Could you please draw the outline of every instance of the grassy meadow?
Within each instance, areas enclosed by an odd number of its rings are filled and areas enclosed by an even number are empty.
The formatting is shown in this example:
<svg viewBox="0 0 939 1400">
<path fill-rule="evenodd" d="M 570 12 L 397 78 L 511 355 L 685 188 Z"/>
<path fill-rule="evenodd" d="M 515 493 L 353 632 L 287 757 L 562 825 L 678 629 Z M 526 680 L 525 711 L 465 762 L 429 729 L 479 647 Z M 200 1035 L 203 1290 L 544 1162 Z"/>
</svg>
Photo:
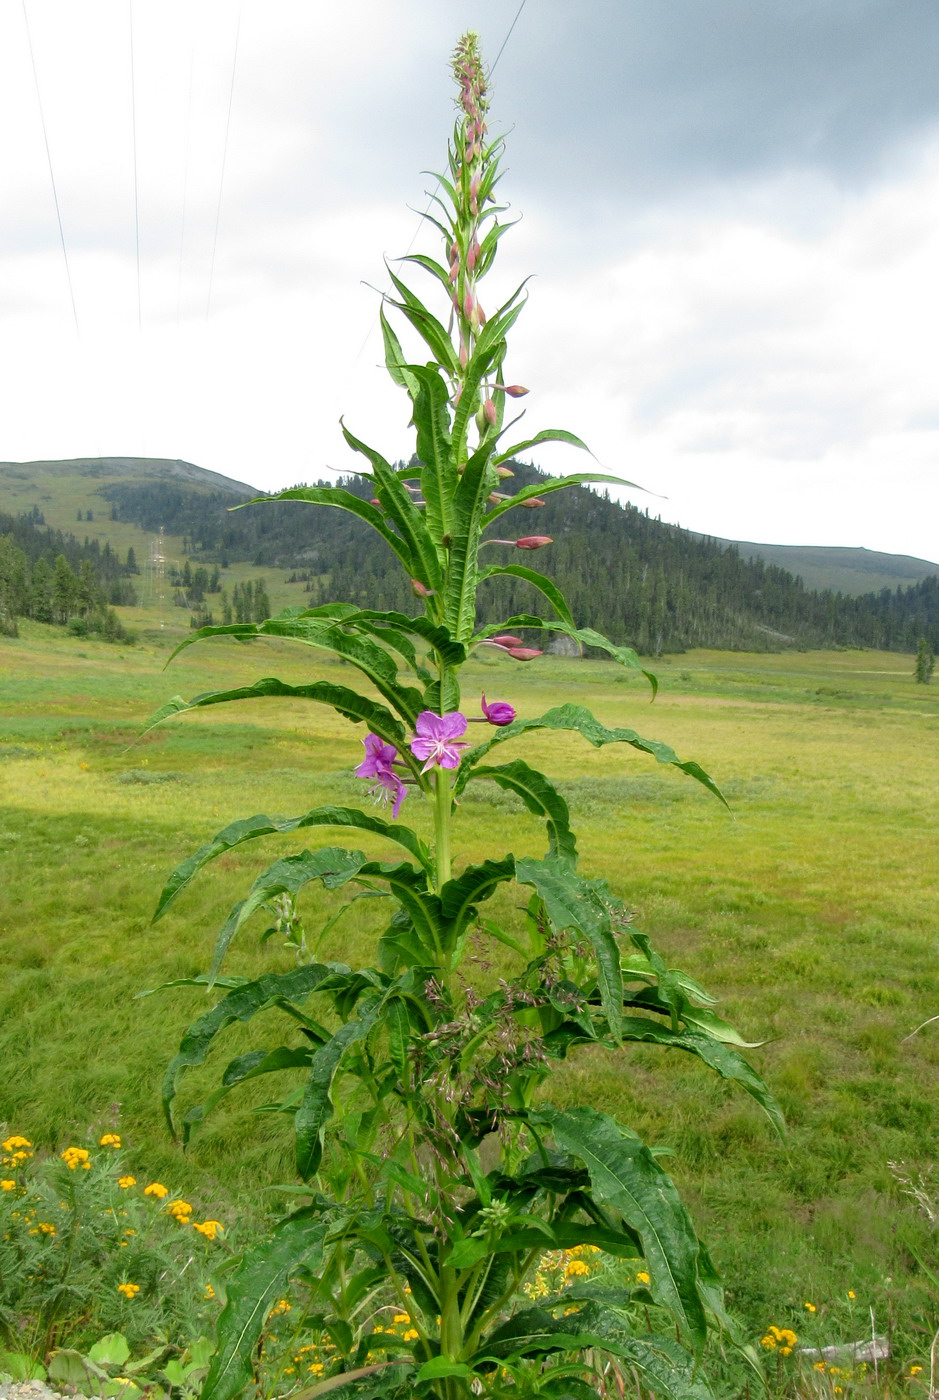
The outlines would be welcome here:
<svg viewBox="0 0 939 1400">
<path fill-rule="evenodd" d="M 629 726 L 702 763 L 726 792 L 730 813 L 695 783 L 628 749 L 591 750 L 577 735 L 524 736 L 512 748 L 557 779 L 571 806 L 586 873 L 605 875 L 667 958 L 720 996 L 719 1010 L 760 1046 L 749 1053 L 784 1105 L 790 1137 L 782 1144 L 753 1104 L 690 1059 L 644 1047 L 577 1057 L 558 1074 L 555 1098 L 597 1103 L 673 1154 L 670 1163 L 751 1337 L 772 1323 L 825 1343 L 857 1339 L 890 1328 L 905 1359 L 923 1361 L 939 1319 L 939 1262 L 934 1234 L 887 1164 L 900 1162 L 914 1179 L 932 1168 L 939 1124 L 939 1022 L 909 1035 L 939 1009 L 939 964 L 936 957 L 939 688 L 914 685 L 911 657 L 865 652 L 758 655 L 695 652 L 659 661 L 660 697 L 610 663 L 543 658 L 524 666 L 496 656 L 467 669 L 466 710 L 481 689 L 530 715 L 567 700 L 587 704 L 604 723 Z M 188 715 L 137 739 L 142 723 L 166 699 L 261 677 L 344 679 L 341 666 L 287 644 L 210 642 L 187 651 L 164 673 L 170 629 L 123 650 L 26 622 L 18 639 L 0 642 L 0 949 L 2 977 L 0 1120 L 42 1146 L 61 1146 L 77 1128 L 119 1117 L 135 1170 L 164 1175 L 229 1208 L 260 1209 L 292 1175 L 283 1125 L 233 1097 L 183 1155 L 170 1141 L 159 1110 L 160 1076 L 186 1025 L 206 1007 L 201 991 L 181 988 L 141 999 L 139 992 L 206 970 L 219 924 L 262 864 L 303 844 L 283 837 L 252 844 L 210 866 L 158 926 L 149 920 L 163 881 L 175 865 L 230 820 L 260 812 L 290 817 L 324 801 L 361 801 L 363 784 L 351 776 L 363 732 L 320 707 L 289 701 L 247 702 Z M 469 790 L 456 827 L 459 858 L 544 852 L 541 827 L 509 795 L 480 783 Z M 354 962 L 375 932 L 365 901 L 328 935 L 319 955 Z M 261 919 L 229 956 L 233 972 L 287 966 L 292 955 L 272 939 L 260 948 Z M 327 919 L 331 896 L 307 903 L 308 931 Z M 195 1072 L 184 1092 L 192 1103 L 213 1077 Z M 219 1055 L 250 1045 L 248 1033 L 231 1036 Z"/>
</svg>

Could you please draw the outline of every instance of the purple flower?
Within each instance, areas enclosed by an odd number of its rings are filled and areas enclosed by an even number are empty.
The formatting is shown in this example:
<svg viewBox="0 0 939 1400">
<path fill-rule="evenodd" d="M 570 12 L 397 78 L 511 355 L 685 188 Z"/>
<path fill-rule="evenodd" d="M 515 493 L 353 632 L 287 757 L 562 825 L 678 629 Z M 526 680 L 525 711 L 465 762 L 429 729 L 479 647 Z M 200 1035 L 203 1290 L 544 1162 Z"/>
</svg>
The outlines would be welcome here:
<svg viewBox="0 0 939 1400">
<path fill-rule="evenodd" d="M 392 816 L 396 819 L 407 791 L 405 785 L 392 768 L 392 764 L 397 757 L 397 751 L 394 746 L 382 740 L 380 736 L 369 733 L 363 741 L 367 756 L 354 771 L 356 776 L 376 779 L 369 792 L 381 806 L 392 801 Z"/>
<path fill-rule="evenodd" d="M 391 765 L 397 757 L 397 750 L 374 733 L 369 732 L 363 742 L 366 752 L 366 756 L 362 763 L 355 769 L 355 775 L 361 777 L 380 777 L 391 773 Z"/>
<path fill-rule="evenodd" d="M 402 780 L 395 774 L 391 772 L 383 772 L 376 775 L 376 782 L 369 790 L 369 794 L 374 797 L 377 804 L 385 806 L 391 801 L 393 818 L 397 819 L 401 805 L 407 793 L 406 787 Z"/>
<path fill-rule="evenodd" d="M 418 715 L 415 726 L 416 736 L 409 744 L 414 757 L 424 761 L 422 772 L 426 772 L 436 764 L 445 769 L 456 769 L 461 761 L 461 750 L 470 746 L 466 742 L 460 742 L 460 738 L 466 731 L 467 721 L 461 712 L 452 712 L 441 717 L 428 709 Z"/>
<path fill-rule="evenodd" d="M 513 722 L 516 717 L 516 709 L 507 702 L 498 702 L 487 703 L 484 691 L 481 698 L 481 708 L 486 719 L 495 726 L 503 727 Z"/>
</svg>

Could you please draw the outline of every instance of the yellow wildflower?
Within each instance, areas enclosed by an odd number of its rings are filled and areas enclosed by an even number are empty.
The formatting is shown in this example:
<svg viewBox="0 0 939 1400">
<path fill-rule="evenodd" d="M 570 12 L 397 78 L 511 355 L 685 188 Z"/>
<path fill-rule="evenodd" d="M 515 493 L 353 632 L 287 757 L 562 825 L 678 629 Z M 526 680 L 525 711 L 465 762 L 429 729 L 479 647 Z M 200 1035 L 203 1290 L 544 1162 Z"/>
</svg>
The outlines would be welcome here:
<svg viewBox="0 0 939 1400">
<path fill-rule="evenodd" d="M 205 1288 L 204 1299 L 211 1300 L 216 1297 L 215 1290 L 211 1284 L 207 1284 Z"/>
<path fill-rule="evenodd" d="M 166 1208 L 169 1213 L 182 1223 L 188 1223 L 189 1218 L 193 1212 L 193 1208 L 191 1204 L 181 1199 L 175 1199 Z"/>
<path fill-rule="evenodd" d="M 124 1282 L 117 1285 L 117 1291 L 121 1293 L 128 1299 L 132 1299 L 140 1292 L 140 1286 L 134 1283 Z"/>
<path fill-rule="evenodd" d="M 268 1315 L 269 1318 L 280 1314 L 284 1314 L 292 1310 L 292 1306 L 287 1299 L 282 1298 L 272 1307 Z"/>
<path fill-rule="evenodd" d="M 79 1147 L 70 1146 L 61 1153 L 61 1157 L 65 1162 L 69 1170 L 75 1170 L 80 1166 L 86 1170 L 90 1168 L 89 1154 L 87 1150 Z"/>
<path fill-rule="evenodd" d="M 780 1355 L 787 1356 L 791 1354 L 792 1348 L 787 1345 L 780 1347 Z"/>
<path fill-rule="evenodd" d="M 813 1367 L 816 1371 L 825 1372 L 826 1368 L 826 1363 L 823 1361 L 813 1363 Z"/>
<path fill-rule="evenodd" d="M 636 1283 L 646 1284 L 646 1285 L 651 1283 L 651 1277 L 649 1273 L 644 1271 L 641 1271 L 636 1274 L 635 1279 Z"/>
<path fill-rule="evenodd" d="M 410 1325 L 411 1321 L 411 1316 L 407 1313 L 396 1313 L 393 1318 L 393 1322 L 395 1325 L 404 1324 Z"/>
<path fill-rule="evenodd" d="M 912 1377 L 922 1372 L 923 1367 L 919 1365 L 911 1365 L 909 1373 Z"/>
<path fill-rule="evenodd" d="M 118 1178 L 117 1184 L 122 1189 L 128 1189 L 136 1184 L 136 1178 L 131 1175 L 125 1175 Z"/>
<path fill-rule="evenodd" d="M 769 1334 L 765 1334 L 760 1343 L 763 1348 L 767 1350 L 775 1350 L 777 1346 L 777 1341 L 775 1337 Z"/>
<path fill-rule="evenodd" d="M 856 1293 L 852 1290 L 848 1290 L 847 1296 L 850 1300 L 854 1300 L 856 1297 Z"/>
<path fill-rule="evenodd" d="M 56 1233 L 56 1227 L 53 1223 L 45 1222 L 39 1222 L 38 1229 L 43 1233 L 49 1236 L 54 1236 Z"/>
<path fill-rule="evenodd" d="M 567 1263 L 564 1270 L 565 1277 L 571 1277 L 589 1275 L 590 1271 L 590 1266 L 580 1258 L 574 1258 Z"/>
<path fill-rule="evenodd" d="M 144 1194 L 153 1196 L 161 1200 L 169 1194 L 167 1187 L 159 1182 L 153 1182 L 144 1187 Z"/>
<path fill-rule="evenodd" d="M 29 1159 L 33 1154 L 24 1150 L 20 1150 L 14 1152 L 4 1159 L 9 1165 L 16 1166 Z"/>
<path fill-rule="evenodd" d="M 4 1179 L 0 1181 L 0 1190 L 9 1191 L 16 1189 L 16 1181 L 12 1179 Z"/>
<path fill-rule="evenodd" d="M 405 1341 L 411 1341 L 419 1339 L 419 1333 L 413 1326 L 404 1332 L 402 1338 Z"/>
<path fill-rule="evenodd" d="M 105 1133 L 99 1140 L 99 1146 L 109 1146 L 118 1150 L 121 1146 L 121 1139 L 119 1135 L 114 1133 Z"/>
<path fill-rule="evenodd" d="M 806 1310 L 813 1314 L 817 1311 L 816 1305 L 807 1301 L 803 1303 Z"/>
<path fill-rule="evenodd" d="M 214 1220 L 209 1220 L 202 1222 L 192 1221 L 193 1228 L 209 1240 L 214 1240 L 219 1231 L 224 1232 L 224 1227 L 221 1222 Z"/>
<path fill-rule="evenodd" d="M 4 1152 L 12 1152 L 21 1148 L 29 1148 L 32 1146 L 31 1142 L 24 1137 L 17 1135 L 7 1138 L 1 1145 Z"/>
</svg>

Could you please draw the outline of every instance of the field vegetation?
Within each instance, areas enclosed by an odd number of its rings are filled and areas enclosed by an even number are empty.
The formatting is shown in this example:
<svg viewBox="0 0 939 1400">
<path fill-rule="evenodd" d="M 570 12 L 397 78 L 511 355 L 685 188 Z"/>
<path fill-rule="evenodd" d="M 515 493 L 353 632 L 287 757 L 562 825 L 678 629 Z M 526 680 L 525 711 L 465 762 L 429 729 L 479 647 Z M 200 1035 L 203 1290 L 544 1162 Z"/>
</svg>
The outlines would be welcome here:
<svg viewBox="0 0 939 1400">
<path fill-rule="evenodd" d="M 939 1315 L 939 1262 L 929 1219 L 907 1192 L 922 1179 L 928 1194 L 939 1113 L 939 1023 L 914 1030 L 939 1012 L 935 933 L 935 833 L 939 820 L 934 758 L 939 691 L 915 684 L 907 657 L 875 652 L 748 654 L 696 651 L 657 662 L 662 688 L 651 713 L 644 687 L 607 663 L 544 657 L 523 666 L 498 656 L 469 667 L 466 693 L 510 700 L 523 716 L 569 700 L 588 705 L 602 722 L 652 733 L 707 767 L 728 797 L 730 813 L 695 784 L 639 755 L 590 750 L 576 735 L 537 736 L 583 835 L 585 873 L 605 876 L 665 954 L 722 997 L 719 1010 L 762 1047 L 748 1052 L 786 1109 L 790 1137 L 781 1144 L 753 1104 L 688 1059 L 634 1047 L 627 1071 L 599 1052 L 563 1070 L 552 1091 L 573 1104 L 588 1098 L 633 1123 L 646 1140 L 674 1152 L 669 1164 L 726 1281 L 731 1305 L 757 1343 L 771 1325 L 823 1345 L 865 1337 L 888 1330 L 907 1368 L 925 1364 Z M 168 871 L 237 814 L 296 815 L 319 803 L 360 797 L 358 731 L 323 709 L 297 701 L 255 702 L 194 713 L 138 738 L 145 719 L 168 697 L 243 683 L 262 674 L 342 680 L 342 667 L 278 642 L 203 644 L 163 671 L 171 633 L 151 631 L 127 650 L 26 621 L 19 638 L 3 641 L 0 801 L 2 983 L 0 1123 L 55 1151 L 95 1125 L 120 1123 L 130 1170 L 197 1193 L 209 1214 L 227 1219 L 264 1182 L 274 1208 L 292 1177 L 288 1131 L 277 1117 L 251 1114 L 259 1099 L 232 1096 L 183 1154 L 169 1139 L 159 1108 L 160 1076 L 186 1025 L 206 1007 L 203 993 L 188 987 L 141 998 L 141 992 L 206 971 L 219 924 L 260 857 L 236 852 L 215 862 L 155 930 L 149 917 Z M 482 860 L 495 823 L 505 850 L 540 856 L 542 832 L 509 794 L 471 792 L 458 815 L 466 857 Z M 378 927 L 362 901 L 325 937 L 319 956 L 355 961 Z M 249 938 L 231 951 L 232 972 L 288 968 L 293 956 L 279 938 Z M 308 933 L 327 921 L 331 896 L 319 894 L 305 912 Z M 195 1071 L 185 1092 L 194 1103 L 211 1080 Z M 248 1034 L 229 1037 L 229 1054 L 253 1044 Z"/>
</svg>

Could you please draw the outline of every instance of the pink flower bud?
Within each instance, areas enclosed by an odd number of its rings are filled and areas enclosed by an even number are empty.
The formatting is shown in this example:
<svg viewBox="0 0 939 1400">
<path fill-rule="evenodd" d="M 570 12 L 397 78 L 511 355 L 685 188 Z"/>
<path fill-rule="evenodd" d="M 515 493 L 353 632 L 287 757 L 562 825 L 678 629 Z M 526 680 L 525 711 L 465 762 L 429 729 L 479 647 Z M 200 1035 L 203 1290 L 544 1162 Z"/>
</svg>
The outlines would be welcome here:
<svg viewBox="0 0 939 1400">
<path fill-rule="evenodd" d="M 520 505 L 527 508 L 536 508 L 544 505 L 545 503 L 542 498 L 534 497 L 519 502 Z"/>
<path fill-rule="evenodd" d="M 517 548 L 532 550 L 543 547 L 553 542 L 552 537 L 533 535 L 535 536 L 522 537 L 516 540 L 515 544 Z"/>
<path fill-rule="evenodd" d="M 481 709 L 486 719 L 492 724 L 499 727 L 503 727 L 513 722 L 516 717 L 516 711 L 514 707 L 506 702 L 495 701 L 490 703 L 486 701 L 485 693 L 483 691 L 481 699 Z"/>
<path fill-rule="evenodd" d="M 507 653 L 515 659 L 522 661 L 527 661 L 543 654 L 541 650 L 522 646 L 509 648 Z"/>
<path fill-rule="evenodd" d="M 519 398 L 528 394 L 529 390 L 525 387 L 518 385 L 505 386 L 504 392 L 513 398 Z"/>
<path fill-rule="evenodd" d="M 464 155 L 464 160 L 467 165 L 471 165 L 475 158 L 476 151 L 475 146 L 472 142 L 466 145 Z"/>
<path fill-rule="evenodd" d="M 511 634 L 500 634 L 489 639 L 492 643 L 505 648 L 523 646 L 523 640 Z"/>
<path fill-rule="evenodd" d="M 477 300 L 476 307 L 478 322 L 480 326 L 485 325 L 487 319 L 486 314 L 480 303 Z"/>
<path fill-rule="evenodd" d="M 462 396 L 463 388 L 462 384 L 457 387 L 452 400 L 454 407 L 458 406 L 459 403 Z"/>
<path fill-rule="evenodd" d="M 464 315 L 467 320 L 471 320 L 475 306 L 474 299 L 471 292 L 467 290 L 464 297 L 462 310 Z"/>
<path fill-rule="evenodd" d="M 465 368 L 468 362 L 468 350 L 465 342 L 461 339 L 459 355 L 459 360 L 461 367 Z"/>
<path fill-rule="evenodd" d="M 459 262 L 460 251 L 459 246 L 456 240 L 454 240 L 451 245 L 449 252 L 450 262 Z"/>
<path fill-rule="evenodd" d="M 486 421 L 492 426 L 496 425 L 497 416 L 495 403 L 492 398 L 488 398 L 484 401 L 483 410 Z"/>
<path fill-rule="evenodd" d="M 496 469 L 498 476 L 503 479 L 513 478 L 515 474 L 512 470 L 504 466 L 498 466 Z"/>
<path fill-rule="evenodd" d="M 478 175 L 474 175 L 470 183 L 469 192 L 471 199 L 475 200 L 478 199 L 480 184 Z"/>
<path fill-rule="evenodd" d="M 488 504 L 496 505 L 512 498 L 508 495 L 500 492 L 494 491 L 487 498 Z"/>
<path fill-rule="evenodd" d="M 379 509 L 382 509 L 382 505 L 381 501 L 377 498 L 371 498 L 369 503 L 373 506 Z"/>
<path fill-rule="evenodd" d="M 449 280 L 451 284 L 457 281 L 459 274 L 459 262 L 455 262 L 450 266 L 449 275 Z"/>
<path fill-rule="evenodd" d="M 467 267 L 471 275 L 475 268 L 477 260 L 480 254 L 481 250 L 478 240 L 474 240 L 469 250 L 467 257 Z"/>
<path fill-rule="evenodd" d="M 412 590 L 415 596 L 425 598 L 435 595 L 435 591 L 428 588 L 418 579 L 414 578 L 411 581 Z"/>
</svg>

